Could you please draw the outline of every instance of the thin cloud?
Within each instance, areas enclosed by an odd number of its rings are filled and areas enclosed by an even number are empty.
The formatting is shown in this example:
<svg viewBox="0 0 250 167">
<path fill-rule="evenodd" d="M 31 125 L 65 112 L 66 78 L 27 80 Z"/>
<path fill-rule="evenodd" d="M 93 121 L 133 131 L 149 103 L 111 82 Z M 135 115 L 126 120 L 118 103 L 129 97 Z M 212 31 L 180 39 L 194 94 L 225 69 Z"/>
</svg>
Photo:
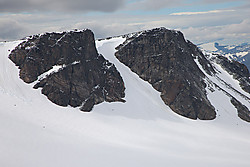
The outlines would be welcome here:
<svg viewBox="0 0 250 167">
<path fill-rule="evenodd" d="M 208 14 L 218 13 L 227 12 L 233 12 L 236 10 L 210 10 L 212 11 L 197 12 L 185 12 L 173 13 L 169 14 L 175 16 L 188 15 L 193 15 Z"/>
<path fill-rule="evenodd" d="M 184 0 L 174 0 L 176 1 L 170 0 L 156 0 L 158 1 L 152 0 L 140 0 L 136 1 L 127 5 L 127 9 L 132 10 L 139 10 L 137 9 L 141 10 L 150 11 L 154 11 L 165 8 L 170 7 L 176 7 L 182 5 L 183 5 Z"/>
<path fill-rule="evenodd" d="M 200 43 L 213 42 L 215 41 L 227 44 L 234 44 L 238 43 L 249 42 L 250 38 L 250 20 L 244 20 L 238 24 L 234 24 L 221 26 L 203 27 L 191 27 L 184 29 L 180 29 L 185 35 L 188 39 L 192 39 L 192 41 L 198 44 Z"/>
</svg>

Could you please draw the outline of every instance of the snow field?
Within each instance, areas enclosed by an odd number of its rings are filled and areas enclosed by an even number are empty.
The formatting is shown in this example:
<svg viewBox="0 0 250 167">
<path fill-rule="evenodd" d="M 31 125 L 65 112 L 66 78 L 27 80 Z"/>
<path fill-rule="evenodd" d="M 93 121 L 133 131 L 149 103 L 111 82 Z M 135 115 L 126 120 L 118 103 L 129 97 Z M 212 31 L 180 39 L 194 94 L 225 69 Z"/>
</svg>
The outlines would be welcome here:
<svg viewBox="0 0 250 167">
<path fill-rule="evenodd" d="M 228 103 L 218 103 L 218 96 L 222 96 L 227 101 L 226 96 L 217 91 L 209 96 L 219 112 L 230 113 L 226 118 L 221 116 L 212 121 L 189 120 L 174 113 L 160 100 L 160 93 L 154 90 L 151 85 L 142 80 L 127 67 L 122 64 L 114 57 L 115 48 L 126 39 L 120 38 L 113 38 L 109 40 L 97 41 L 96 44 L 99 52 L 116 66 L 124 80 L 126 88 L 126 103 L 102 103 L 94 107 L 93 111 L 89 113 L 83 113 L 77 108 L 57 106 L 49 101 L 40 91 L 32 89 L 32 84 L 26 84 L 18 78 L 18 70 L 8 58 L 8 49 L 12 50 L 19 42 L 0 43 L 0 149 L 0 166 L 19 167 L 35 166 L 40 167 L 80 167 L 84 166 L 95 167 L 107 166 L 114 167 L 142 166 L 146 167 L 187 166 L 218 166 L 233 167 L 237 166 L 246 167 L 250 166 L 250 141 L 249 124 L 239 119 L 232 108 L 227 108 Z"/>
</svg>

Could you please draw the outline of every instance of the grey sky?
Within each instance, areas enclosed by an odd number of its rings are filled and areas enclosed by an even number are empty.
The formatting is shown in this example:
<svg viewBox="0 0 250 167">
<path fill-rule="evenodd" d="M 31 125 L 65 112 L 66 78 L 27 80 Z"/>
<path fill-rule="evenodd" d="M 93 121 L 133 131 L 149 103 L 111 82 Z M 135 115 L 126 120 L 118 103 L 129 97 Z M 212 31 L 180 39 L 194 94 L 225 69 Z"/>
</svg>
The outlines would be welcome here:
<svg viewBox="0 0 250 167">
<path fill-rule="evenodd" d="M 11 12 L 15 13 L 22 12 L 49 11 L 54 12 L 52 11 L 61 12 L 84 12 L 95 11 L 108 12 L 112 12 L 120 8 L 125 4 L 125 0 L 0 0 L 0 12 Z"/>
<path fill-rule="evenodd" d="M 101 38 L 114 35 L 118 35 L 163 26 L 167 28 L 181 30 L 188 39 L 196 43 L 200 43 L 221 40 L 225 43 L 238 43 L 250 41 L 250 2 L 247 0 L 243 1 L 227 0 L 207 1 L 209 0 L 179 0 L 175 1 L 165 0 L 161 0 L 157 1 L 153 0 L 78 0 L 25 0 L 0 0 L 0 41 L 9 40 L 14 40 L 22 38 L 29 35 L 40 33 L 56 31 L 62 31 L 76 29 L 89 28 L 93 30 L 97 38 Z"/>
</svg>

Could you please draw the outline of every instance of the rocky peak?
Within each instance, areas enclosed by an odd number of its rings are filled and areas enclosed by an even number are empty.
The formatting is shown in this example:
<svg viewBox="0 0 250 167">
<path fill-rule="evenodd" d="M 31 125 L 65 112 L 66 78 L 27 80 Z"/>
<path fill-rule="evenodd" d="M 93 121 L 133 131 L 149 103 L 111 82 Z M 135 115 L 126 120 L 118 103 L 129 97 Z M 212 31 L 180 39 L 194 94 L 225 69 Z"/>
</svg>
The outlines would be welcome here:
<svg viewBox="0 0 250 167">
<path fill-rule="evenodd" d="M 117 101 L 125 101 L 122 99 L 125 95 L 124 90 L 125 90 L 124 83 L 120 75 L 115 66 L 106 60 L 105 60 L 103 56 L 98 54 L 95 45 L 95 40 L 92 31 L 88 30 L 57 33 L 48 33 L 41 35 L 36 35 L 29 38 L 23 42 L 13 50 L 9 57 L 20 69 L 20 77 L 24 82 L 29 83 L 36 82 L 34 88 L 42 87 L 42 93 L 48 97 L 48 99 L 57 104 L 63 106 L 69 105 L 75 107 L 81 106 L 81 110 L 86 111 L 90 111 L 94 105 L 106 101 L 110 102 Z"/>
<path fill-rule="evenodd" d="M 183 34 L 178 31 L 170 30 L 163 28 L 160 28 L 142 32 L 140 35 L 130 38 L 117 48 L 118 49 L 116 56 L 120 61 L 129 67 L 143 79 L 149 82 L 156 90 L 160 91 L 162 100 L 175 112 L 183 116 L 194 119 L 200 119 L 207 120 L 214 119 L 216 115 L 214 107 L 210 103 L 206 96 L 204 78 L 205 76 L 196 64 L 194 59 L 198 59 L 209 72 L 213 73 L 209 62 L 199 50 L 197 47 L 190 42 L 185 40 Z"/>
<path fill-rule="evenodd" d="M 38 76 L 45 72 L 49 70 L 55 65 L 67 65 L 77 61 L 84 61 L 93 59 L 98 56 L 95 46 L 95 42 L 93 37 L 93 33 L 89 30 L 86 30 L 82 32 L 74 32 L 52 33 L 48 33 L 41 35 L 36 35 L 29 38 L 24 42 L 19 45 L 10 55 L 10 59 L 19 66 L 20 70 L 20 76 L 25 82 L 29 83 L 33 82 L 38 79 Z M 34 70 L 29 70 L 32 68 Z"/>
</svg>

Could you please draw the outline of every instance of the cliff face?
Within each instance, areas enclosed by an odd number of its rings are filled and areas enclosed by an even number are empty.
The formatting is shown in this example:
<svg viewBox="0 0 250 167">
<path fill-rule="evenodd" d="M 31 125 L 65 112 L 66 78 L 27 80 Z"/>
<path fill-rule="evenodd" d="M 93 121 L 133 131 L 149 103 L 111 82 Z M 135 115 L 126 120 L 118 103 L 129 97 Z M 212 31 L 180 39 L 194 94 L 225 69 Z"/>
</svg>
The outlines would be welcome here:
<svg viewBox="0 0 250 167">
<path fill-rule="evenodd" d="M 86 111 L 90 111 L 94 105 L 106 101 L 110 102 L 119 101 L 125 101 L 121 98 L 125 97 L 125 90 L 124 83 L 120 75 L 115 66 L 106 60 L 105 60 L 103 56 L 98 54 L 95 45 L 94 34 L 89 30 L 77 32 L 49 33 L 42 35 L 37 35 L 29 38 L 14 49 L 8 57 L 20 68 L 20 77 L 24 82 L 29 83 L 35 82 L 34 88 L 42 87 L 42 93 L 48 97 L 48 99 L 57 104 L 63 106 L 69 105 L 75 107 L 81 106 L 81 110 Z"/>
<path fill-rule="evenodd" d="M 194 59 L 198 59 L 201 63 L 204 69 L 210 74 L 215 73 L 210 63 L 198 49 L 197 47 L 190 42 L 185 41 L 182 32 L 168 30 L 164 28 L 159 28 L 143 32 L 127 39 L 124 44 L 117 47 L 118 50 L 116 56 L 121 62 L 128 66 L 131 70 L 139 75 L 143 79 L 149 82 L 156 90 L 160 91 L 162 100 L 175 112 L 183 116 L 193 119 L 211 120 L 215 118 L 216 116 L 215 110 L 207 98 L 205 89 L 206 85 L 204 81 L 205 76 L 196 64 Z"/>
</svg>

